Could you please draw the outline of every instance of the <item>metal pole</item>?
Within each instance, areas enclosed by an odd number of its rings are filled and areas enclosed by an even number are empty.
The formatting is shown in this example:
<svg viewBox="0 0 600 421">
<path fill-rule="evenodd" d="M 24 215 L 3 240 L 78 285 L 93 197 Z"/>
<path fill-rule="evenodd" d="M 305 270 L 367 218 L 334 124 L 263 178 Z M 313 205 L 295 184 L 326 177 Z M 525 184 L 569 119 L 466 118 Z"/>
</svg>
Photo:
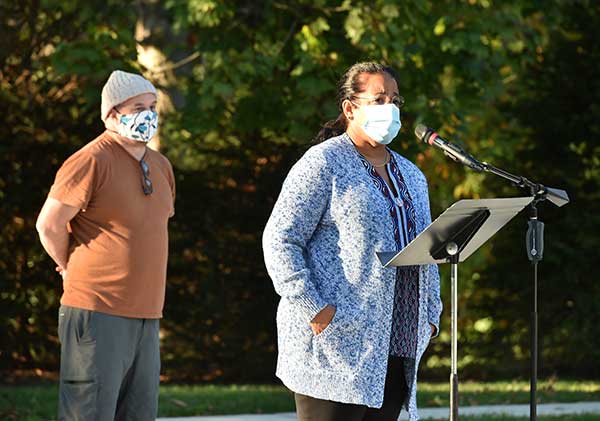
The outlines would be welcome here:
<svg viewBox="0 0 600 421">
<path fill-rule="evenodd" d="M 530 421 L 537 421 L 537 379 L 538 357 L 538 322 L 537 299 L 538 290 L 537 289 L 537 261 L 534 261 L 534 280 L 532 298 L 531 330 L 531 367 L 530 390 Z"/>
<path fill-rule="evenodd" d="M 450 255 L 451 269 L 451 363 L 450 386 L 450 421 L 458 421 L 458 386 L 457 363 L 457 316 L 458 286 L 458 247 L 456 243 L 452 242 L 447 244 L 446 251 Z"/>
<path fill-rule="evenodd" d="M 538 220 L 537 209 L 537 198 L 530 206 L 530 215 L 526 240 L 527 252 L 529 260 L 533 263 L 534 274 L 533 279 L 531 305 L 531 311 L 530 332 L 531 336 L 530 373 L 530 421 L 537 421 L 537 387 L 538 365 L 538 263 L 543 259 L 544 243 L 544 223 Z"/>
</svg>

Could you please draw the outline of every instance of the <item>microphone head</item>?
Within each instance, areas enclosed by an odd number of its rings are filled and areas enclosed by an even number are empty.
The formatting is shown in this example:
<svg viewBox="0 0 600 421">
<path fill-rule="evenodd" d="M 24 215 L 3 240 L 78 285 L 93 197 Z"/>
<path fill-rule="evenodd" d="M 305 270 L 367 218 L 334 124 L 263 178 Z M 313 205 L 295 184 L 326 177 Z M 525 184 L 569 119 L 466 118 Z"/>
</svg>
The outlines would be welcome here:
<svg viewBox="0 0 600 421">
<path fill-rule="evenodd" d="M 418 124 L 416 127 L 414 132 L 417 138 L 422 141 L 426 143 L 428 143 L 428 139 L 430 135 L 434 131 L 422 124 Z"/>
</svg>

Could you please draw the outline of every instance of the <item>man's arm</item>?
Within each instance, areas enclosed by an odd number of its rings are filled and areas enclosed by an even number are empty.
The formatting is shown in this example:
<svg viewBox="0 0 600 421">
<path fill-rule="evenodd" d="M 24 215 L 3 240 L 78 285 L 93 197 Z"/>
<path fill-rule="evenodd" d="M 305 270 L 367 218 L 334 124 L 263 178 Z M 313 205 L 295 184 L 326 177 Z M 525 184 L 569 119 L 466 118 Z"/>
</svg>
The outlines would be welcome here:
<svg viewBox="0 0 600 421">
<path fill-rule="evenodd" d="M 68 257 L 69 235 L 67 228 L 67 223 L 76 216 L 80 209 L 75 207 L 64 204 L 53 198 L 48 198 L 44 204 L 36 223 L 36 228 L 39 234 L 40 240 L 45 250 L 56 263 L 60 272 L 66 270 Z"/>
</svg>

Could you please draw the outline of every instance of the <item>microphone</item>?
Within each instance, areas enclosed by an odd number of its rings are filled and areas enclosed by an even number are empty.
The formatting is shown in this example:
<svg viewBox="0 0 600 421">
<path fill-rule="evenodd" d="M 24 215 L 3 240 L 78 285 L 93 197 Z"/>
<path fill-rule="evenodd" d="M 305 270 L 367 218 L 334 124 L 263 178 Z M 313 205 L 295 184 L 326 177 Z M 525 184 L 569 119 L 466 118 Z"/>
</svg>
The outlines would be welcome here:
<svg viewBox="0 0 600 421">
<path fill-rule="evenodd" d="M 476 160 L 476 159 L 466 152 L 459 146 L 451 143 L 442 138 L 433 130 L 427 127 L 422 124 L 418 124 L 415 129 L 415 134 L 418 139 L 428 144 L 439 148 L 443 150 L 445 155 L 456 161 L 477 171 L 481 171 L 484 169 L 481 163 Z"/>
</svg>

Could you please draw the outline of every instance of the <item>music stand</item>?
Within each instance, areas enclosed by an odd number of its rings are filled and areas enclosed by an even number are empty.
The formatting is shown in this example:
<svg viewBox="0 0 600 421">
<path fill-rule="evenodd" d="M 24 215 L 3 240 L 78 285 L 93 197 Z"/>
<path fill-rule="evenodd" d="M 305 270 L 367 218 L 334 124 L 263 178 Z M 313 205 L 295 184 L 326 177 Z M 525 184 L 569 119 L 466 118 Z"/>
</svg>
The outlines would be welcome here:
<svg viewBox="0 0 600 421">
<path fill-rule="evenodd" d="M 483 244 L 497 232 L 535 198 L 533 197 L 518 197 L 475 200 L 469 199 L 456 202 L 446 210 L 411 242 L 399 252 L 378 252 L 377 256 L 384 267 L 450 263 L 451 267 L 451 363 L 450 386 L 450 421 L 458 421 L 458 386 L 457 363 L 457 293 L 458 263 L 463 262 Z"/>
</svg>

